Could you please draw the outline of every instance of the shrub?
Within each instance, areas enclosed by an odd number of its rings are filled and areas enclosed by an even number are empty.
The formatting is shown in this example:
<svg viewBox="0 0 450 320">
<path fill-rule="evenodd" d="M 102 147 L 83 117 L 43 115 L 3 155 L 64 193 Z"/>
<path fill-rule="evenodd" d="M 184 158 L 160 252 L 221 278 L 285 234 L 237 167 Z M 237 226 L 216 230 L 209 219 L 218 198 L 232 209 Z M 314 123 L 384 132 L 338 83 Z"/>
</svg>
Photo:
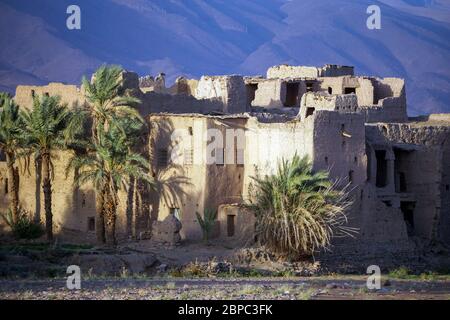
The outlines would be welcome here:
<svg viewBox="0 0 450 320">
<path fill-rule="evenodd" d="M 206 209 L 204 210 L 204 214 L 203 218 L 197 211 L 196 214 L 197 218 L 203 233 L 203 240 L 207 242 L 210 238 L 211 233 L 215 224 L 217 215 L 217 211 Z"/>
<path fill-rule="evenodd" d="M 20 239 L 35 239 L 40 237 L 44 234 L 44 230 L 41 224 L 33 221 L 32 219 L 26 211 L 22 209 L 19 209 L 18 218 L 17 216 L 17 221 L 14 221 L 11 210 L 8 210 L 7 214 L 2 214 L 2 217 L 11 229 L 13 234 L 15 238 Z"/>
<path fill-rule="evenodd" d="M 279 163 L 276 174 L 263 177 L 253 177 L 255 184 L 249 189 L 250 199 L 249 207 L 255 212 L 256 220 L 256 235 L 259 241 L 275 254 L 291 258 L 297 258 L 302 255 L 310 255 L 317 250 L 328 247 L 333 236 L 352 235 L 356 230 L 345 226 L 347 221 L 346 210 L 351 203 L 348 199 L 348 194 L 344 188 L 338 188 L 337 183 L 330 180 L 328 172 L 322 171 L 313 173 L 312 166 L 307 157 L 301 158 L 297 154 L 289 161 L 284 159 Z"/>
</svg>

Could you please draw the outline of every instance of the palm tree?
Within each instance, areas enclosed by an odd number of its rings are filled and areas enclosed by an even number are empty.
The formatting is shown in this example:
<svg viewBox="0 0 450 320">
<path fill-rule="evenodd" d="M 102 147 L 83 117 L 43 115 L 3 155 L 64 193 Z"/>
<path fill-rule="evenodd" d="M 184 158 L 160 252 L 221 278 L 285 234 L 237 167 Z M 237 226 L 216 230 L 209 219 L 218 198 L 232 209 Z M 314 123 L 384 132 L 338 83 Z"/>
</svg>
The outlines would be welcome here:
<svg viewBox="0 0 450 320">
<path fill-rule="evenodd" d="M 125 123 L 120 119 L 129 119 L 128 124 L 131 122 L 142 125 L 144 121 L 134 106 L 140 103 L 140 100 L 134 97 L 123 95 L 121 91 L 122 80 L 121 76 L 123 69 L 118 66 L 113 66 L 103 65 L 94 73 L 92 83 L 84 77 L 82 83 L 89 104 L 92 121 L 91 135 L 93 143 L 99 143 L 98 136 L 98 130 L 107 131 L 111 124 L 118 125 L 126 135 L 125 129 L 119 125 Z M 96 230 L 97 240 L 100 244 L 105 242 L 105 235 L 103 209 L 104 197 L 103 193 L 96 193 Z M 103 188 L 97 186 L 96 190 L 102 190 Z"/>
<path fill-rule="evenodd" d="M 257 222 L 256 231 L 259 241 L 275 253 L 292 258 L 297 258 L 301 255 L 309 255 L 318 249 L 327 248 L 333 235 L 349 235 L 356 230 L 345 226 L 347 221 L 346 210 L 351 203 L 348 199 L 348 195 L 346 191 L 337 187 L 337 182 L 331 182 L 328 172 L 322 171 L 314 173 L 307 157 L 301 158 L 296 154 L 290 161 L 284 159 L 279 163 L 277 173 L 263 178 L 254 177 L 255 184 L 250 190 L 251 201 L 250 206 L 255 212 Z"/>
<path fill-rule="evenodd" d="M 52 185 L 51 181 L 54 174 L 54 168 L 52 160 L 55 151 L 67 149 L 69 146 L 77 144 L 76 138 L 77 134 L 83 132 L 83 121 L 84 115 L 81 110 L 71 111 L 64 105 L 60 101 L 60 97 L 56 96 L 44 96 L 41 98 L 36 96 L 33 101 L 33 108 L 22 113 L 25 125 L 24 134 L 25 144 L 30 154 L 33 153 L 36 159 L 40 159 L 42 166 L 42 187 L 44 195 L 45 218 L 46 224 L 46 234 L 49 241 L 53 239 L 52 191 Z"/>
<path fill-rule="evenodd" d="M 15 161 L 18 155 L 18 151 L 21 146 L 23 138 L 22 131 L 24 123 L 20 115 L 19 106 L 14 102 L 9 94 L 5 93 L 0 93 L 0 150 L 5 154 L 6 158 L 8 173 L 8 188 L 10 185 L 10 193 L 11 197 L 10 208 L 12 215 L 13 223 L 17 222 L 18 216 L 19 199 L 18 198 L 17 172 L 15 166 Z"/>
<path fill-rule="evenodd" d="M 123 70 L 120 66 L 110 65 L 101 65 L 94 74 L 91 82 L 84 76 L 82 80 L 82 85 L 85 91 L 86 97 L 90 105 L 90 112 L 93 120 L 92 131 L 92 137 L 96 140 L 99 126 L 107 132 L 110 123 L 121 117 L 126 117 L 143 123 L 144 121 L 135 107 L 135 106 L 142 102 L 138 99 L 131 96 L 123 95 L 121 91 L 122 81 L 122 74 Z"/>
<path fill-rule="evenodd" d="M 149 164 L 147 160 L 140 155 L 131 151 L 128 144 L 128 138 L 113 122 L 108 131 L 99 130 L 97 136 L 98 142 L 93 142 L 93 151 L 83 155 L 77 155 L 72 158 L 67 169 L 66 173 L 73 169 L 77 172 L 75 183 L 81 185 L 88 183 L 92 183 L 99 194 L 101 194 L 103 201 L 102 211 L 104 215 L 105 223 L 106 244 L 113 247 L 116 243 L 115 229 L 117 208 L 119 200 L 118 195 L 119 190 L 127 190 L 127 189 L 132 178 L 139 179 L 153 185 L 153 178 L 148 174 Z"/>
</svg>

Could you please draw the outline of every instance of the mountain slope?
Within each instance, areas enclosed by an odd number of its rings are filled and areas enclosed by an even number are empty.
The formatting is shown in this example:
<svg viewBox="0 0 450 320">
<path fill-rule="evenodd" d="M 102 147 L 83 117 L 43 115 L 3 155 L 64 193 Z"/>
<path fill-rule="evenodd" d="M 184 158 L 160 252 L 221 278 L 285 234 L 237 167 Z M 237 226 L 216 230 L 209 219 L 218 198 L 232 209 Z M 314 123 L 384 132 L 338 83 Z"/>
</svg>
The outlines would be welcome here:
<svg viewBox="0 0 450 320">
<path fill-rule="evenodd" d="M 320 65 L 327 63 L 355 65 L 358 74 L 406 77 L 410 114 L 438 112 L 450 112 L 450 4 L 444 0 L 307 0 L 170 0 L 105 0 L 101 1 L 83 0 L 0 0 L 0 90 L 13 90 L 18 83 L 44 83 L 50 81 L 79 82 L 82 75 L 91 73 L 101 63 L 118 63 L 141 74 L 154 74 L 164 70 L 171 81 L 180 74 L 197 77 L 203 74 L 264 74 L 267 67 L 281 63 Z M 78 3 L 82 12 L 82 30 L 69 31 L 65 26 L 67 5 Z M 366 7 L 375 3 L 381 7 L 382 30 L 370 30 L 366 29 Z"/>
</svg>

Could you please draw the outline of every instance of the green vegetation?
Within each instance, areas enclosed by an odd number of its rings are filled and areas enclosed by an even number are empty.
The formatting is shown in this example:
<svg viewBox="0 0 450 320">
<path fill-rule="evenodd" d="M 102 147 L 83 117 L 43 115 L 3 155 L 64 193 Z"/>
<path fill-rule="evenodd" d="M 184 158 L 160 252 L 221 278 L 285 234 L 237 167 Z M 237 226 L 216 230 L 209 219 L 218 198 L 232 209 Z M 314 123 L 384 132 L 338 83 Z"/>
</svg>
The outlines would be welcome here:
<svg viewBox="0 0 450 320">
<path fill-rule="evenodd" d="M 291 258 L 297 258 L 301 255 L 310 255 L 316 250 L 328 247 L 333 236 L 338 235 L 351 235 L 354 230 L 345 226 L 347 220 L 345 212 L 350 204 L 347 193 L 343 190 L 337 188 L 337 184 L 330 181 L 328 172 L 321 171 L 314 173 L 307 157 L 301 158 L 296 155 L 290 160 L 283 160 L 279 163 L 277 173 L 263 178 L 254 177 L 255 184 L 250 190 L 251 201 L 249 206 L 254 210 L 257 220 L 256 231 L 259 241 L 274 253 Z"/>
<path fill-rule="evenodd" d="M 216 222 L 217 215 L 217 211 L 209 209 L 205 209 L 203 217 L 197 212 L 196 213 L 197 219 L 199 223 L 203 233 L 203 239 L 205 242 L 209 241 L 212 232 Z"/>
<path fill-rule="evenodd" d="M 5 155 L 8 174 L 7 190 L 10 194 L 11 199 L 9 207 L 12 215 L 12 222 L 16 223 L 19 217 L 18 180 L 18 171 L 14 164 L 20 153 L 20 148 L 23 144 L 23 135 L 24 123 L 19 111 L 19 106 L 15 103 L 10 95 L 6 93 L 0 93 L 0 150 Z"/>
<path fill-rule="evenodd" d="M 419 274 L 418 273 L 414 273 L 408 268 L 404 266 L 399 267 L 399 268 L 391 270 L 388 274 L 388 276 L 395 279 L 410 280 L 421 280 L 425 281 L 450 280 L 450 275 L 447 271 L 441 272 L 431 271 L 423 272 Z"/>
<path fill-rule="evenodd" d="M 78 143 L 78 134 L 82 133 L 83 127 L 83 118 L 84 114 L 78 110 L 69 110 L 66 105 L 60 103 L 60 97 L 54 96 L 34 96 L 32 109 L 20 112 L 24 123 L 24 128 L 23 132 L 24 145 L 29 155 L 33 154 L 36 161 L 40 162 L 42 166 L 42 188 L 44 195 L 45 221 L 47 239 L 49 241 L 53 240 L 52 188 L 52 181 L 55 174 L 55 168 L 51 160 L 55 157 L 54 151 L 65 150 Z"/>
<path fill-rule="evenodd" d="M 40 237 L 44 234 L 44 231 L 41 224 L 37 222 L 34 222 L 28 213 L 22 209 L 19 208 L 16 218 L 14 218 L 11 208 L 7 214 L 2 214 L 2 217 L 6 223 L 11 229 L 13 234 L 16 239 L 36 239 Z"/>
</svg>

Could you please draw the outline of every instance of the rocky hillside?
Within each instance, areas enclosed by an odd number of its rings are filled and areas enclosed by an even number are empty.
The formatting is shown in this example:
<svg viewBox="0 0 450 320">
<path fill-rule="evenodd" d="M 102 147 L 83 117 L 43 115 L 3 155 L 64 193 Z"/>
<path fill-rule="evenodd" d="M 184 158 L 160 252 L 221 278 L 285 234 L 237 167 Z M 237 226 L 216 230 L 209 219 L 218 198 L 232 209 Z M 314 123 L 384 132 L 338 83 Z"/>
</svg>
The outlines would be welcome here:
<svg viewBox="0 0 450 320">
<path fill-rule="evenodd" d="M 268 66 L 281 63 L 316 65 L 328 63 L 355 65 L 359 75 L 397 76 L 407 78 L 410 115 L 434 112 L 450 112 L 450 3 L 446 0 L 239 0 L 106 0 L 99 1 L 85 0 L 0 0 L 0 90 L 13 91 L 17 83 L 38 84 L 54 81 L 79 83 L 83 74 L 89 74 L 101 63 L 116 63 L 142 74 L 154 74 L 164 70 L 171 81 L 180 74 L 197 77 L 203 74 L 263 74 Z M 66 7 L 71 4 L 79 4 L 82 12 L 82 29 L 70 31 L 66 27 Z M 366 10 L 369 4 L 379 4 L 382 15 L 382 30 L 370 30 L 366 28 Z"/>
</svg>

